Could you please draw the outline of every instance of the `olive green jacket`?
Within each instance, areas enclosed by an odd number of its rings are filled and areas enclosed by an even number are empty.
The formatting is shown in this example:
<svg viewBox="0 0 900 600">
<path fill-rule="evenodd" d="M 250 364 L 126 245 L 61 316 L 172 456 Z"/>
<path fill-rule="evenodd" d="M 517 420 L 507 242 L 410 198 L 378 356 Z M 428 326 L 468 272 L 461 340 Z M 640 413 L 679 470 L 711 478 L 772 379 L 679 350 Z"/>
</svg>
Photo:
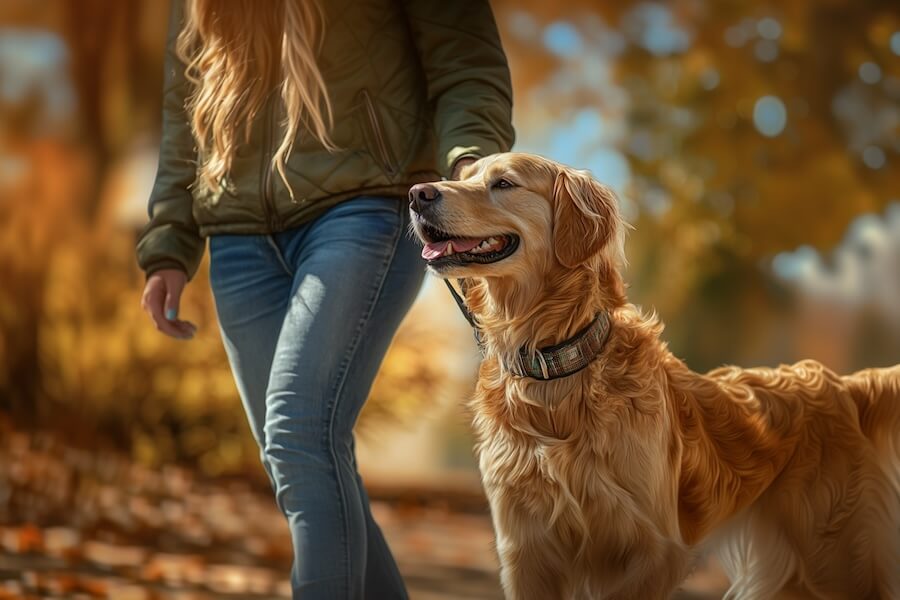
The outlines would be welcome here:
<svg viewBox="0 0 900 600">
<path fill-rule="evenodd" d="M 488 0 L 321 0 L 327 24 L 319 64 L 334 112 L 333 140 L 340 150 L 328 152 L 308 134 L 300 133 L 285 168 L 294 197 L 271 167 L 272 156 L 282 136 L 282 103 L 276 93 L 254 122 L 248 143 L 237 149 L 228 181 L 213 193 L 201 193 L 195 184 L 197 151 L 184 108 L 188 90 L 183 63 L 175 56 L 174 44 L 182 22 L 183 0 L 173 0 L 166 63 L 162 138 L 158 171 L 149 204 L 150 221 L 137 243 L 138 263 L 148 274 L 164 268 L 180 268 L 192 277 L 198 268 L 205 246 L 204 236 L 220 233 L 241 234 L 273 233 L 301 225 L 335 204 L 362 195 L 394 196 L 405 199 L 409 185 L 448 176 L 455 162 L 463 156 L 481 156 L 508 150 L 513 142 L 510 75 Z"/>
</svg>

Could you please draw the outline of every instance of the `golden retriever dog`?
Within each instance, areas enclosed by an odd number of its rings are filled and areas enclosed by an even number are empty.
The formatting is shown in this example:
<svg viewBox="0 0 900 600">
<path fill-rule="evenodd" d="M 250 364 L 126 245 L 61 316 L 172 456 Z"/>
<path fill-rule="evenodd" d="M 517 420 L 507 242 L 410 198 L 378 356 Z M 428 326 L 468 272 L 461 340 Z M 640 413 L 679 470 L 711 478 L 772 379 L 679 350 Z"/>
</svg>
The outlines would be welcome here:
<svg viewBox="0 0 900 600">
<path fill-rule="evenodd" d="M 484 358 L 471 408 L 484 487 L 491 506 L 504 590 L 508 598 L 546 600 L 577 598 L 654 599 L 668 597 L 688 573 L 697 555 L 714 551 L 732 581 L 727 599 L 803 598 L 900 599 L 900 366 L 840 376 L 812 359 L 775 369 L 725 367 L 703 374 L 692 372 L 660 339 L 662 326 L 627 302 L 622 276 L 624 226 L 613 193 L 587 174 L 532 155 L 511 153 L 486 157 L 467 167 L 461 180 L 416 185 L 409 191 L 412 220 L 430 270 L 443 278 L 464 278 L 464 300 L 478 328 Z M 515 373 L 523 358 L 580 336 L 597 320 L 603 327 L 602 347 L 581 370 L 551 379 Z"/>
</svg>

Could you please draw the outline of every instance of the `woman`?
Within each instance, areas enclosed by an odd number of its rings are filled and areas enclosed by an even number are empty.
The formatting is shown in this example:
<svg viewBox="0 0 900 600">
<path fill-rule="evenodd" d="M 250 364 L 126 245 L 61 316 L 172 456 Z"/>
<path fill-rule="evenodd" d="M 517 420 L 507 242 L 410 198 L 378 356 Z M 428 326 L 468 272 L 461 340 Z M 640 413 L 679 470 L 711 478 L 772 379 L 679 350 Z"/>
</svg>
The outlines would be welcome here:
<svg viewBox="0 0 900 600">
<path fill-rule="evenodd" d="M 243 403 L 279 505 L 290 525 L 295 554 L 292 581 L 295 596 L 305 599 L 405 598 L 407 592 L 372 513 L 356 468 L 352 428 L 391 339 L 419 289 L 424 269 L 407 229 L 406 193 L 411 184 L 453 175 L 467 160 L 508 149 L 513 141 L 510 75 L 487 0 L 270 0 L 175 0 L 170 24 L 159 170 L 150 201 L 151 221 L 137 245 L 138 262 L 148 275 L 142 303 L 161 332 L 186 340 L 194 334 L 194 325 L 177 317 L 181 290 L 197 269 L 208 236 L 211 256 L 210 277 L 224 342 Z"/>
</svg>

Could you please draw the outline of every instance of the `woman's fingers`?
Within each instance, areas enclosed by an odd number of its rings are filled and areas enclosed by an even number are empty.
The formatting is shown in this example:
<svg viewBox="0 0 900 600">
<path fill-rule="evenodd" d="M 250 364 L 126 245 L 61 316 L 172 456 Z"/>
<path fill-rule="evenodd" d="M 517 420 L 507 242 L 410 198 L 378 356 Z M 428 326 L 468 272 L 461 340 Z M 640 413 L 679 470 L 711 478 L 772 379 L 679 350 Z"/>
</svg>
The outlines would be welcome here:
<svg viewBox="0 0 900 600">
<path fill-rule="evenodd" d="M 175 276 L 167 279 L 167 285 L 164 305 L 165 313 L 165 319 L 179 331 L 181 337 L 189 338 L 193 336 L 196 331 L 196 326 L 189 322 L 177 319 L 179 310 L 180 298 L 187 280 L 182 277 Z"/>
<path fill-rule="evenodd" d="M 173 269 L 157 271 L 148 279 L 142 299 L 142 306 L 149 314 L 156 327 L 160 332 L 178 339 L 191 339 L 196 331 L 196 326 L 189 322 L 177 319 L 180 297 L 186 283 L 186 277 L 183 272 Z"/>
<path fill-rule="evenodd" d="M 164 306 L 166 295 L 165 284 L 163 280 L 154 275 L 148 280 L 144 295 L 143 305 L 145 310 L 149 313 L 150 317 L 158 331 L 170 336 L 178 338 L 184 337 L 182 333 L 172 322 L 165 318 L 164 311 Z"/>
</svg>

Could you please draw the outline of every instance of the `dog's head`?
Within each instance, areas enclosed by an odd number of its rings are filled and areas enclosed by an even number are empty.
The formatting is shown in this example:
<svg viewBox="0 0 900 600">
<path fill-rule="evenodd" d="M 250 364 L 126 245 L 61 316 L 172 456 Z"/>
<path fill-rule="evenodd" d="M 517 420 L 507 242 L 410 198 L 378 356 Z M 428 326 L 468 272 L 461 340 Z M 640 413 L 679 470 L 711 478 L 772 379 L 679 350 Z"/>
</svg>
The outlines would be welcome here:
<svg viewBox="0 0 900 600">
<path fill-rule="evenodd" d="M 613 266 L 622 260 L 623 223 L 620 218 L 616 198 L 610 189 L 596 181 L 586 171 L 578 171 L 538 156 L 507 152 L 483 158 L 464 169 L 460 180 L 414 185 L 409 194 L 413 228 L 424 244 L 422 254 L 432 271 L 442 277 L 470 277 L 531 279 L 550 272 L 598 267 L 604 257 Z"/>
</svg>

